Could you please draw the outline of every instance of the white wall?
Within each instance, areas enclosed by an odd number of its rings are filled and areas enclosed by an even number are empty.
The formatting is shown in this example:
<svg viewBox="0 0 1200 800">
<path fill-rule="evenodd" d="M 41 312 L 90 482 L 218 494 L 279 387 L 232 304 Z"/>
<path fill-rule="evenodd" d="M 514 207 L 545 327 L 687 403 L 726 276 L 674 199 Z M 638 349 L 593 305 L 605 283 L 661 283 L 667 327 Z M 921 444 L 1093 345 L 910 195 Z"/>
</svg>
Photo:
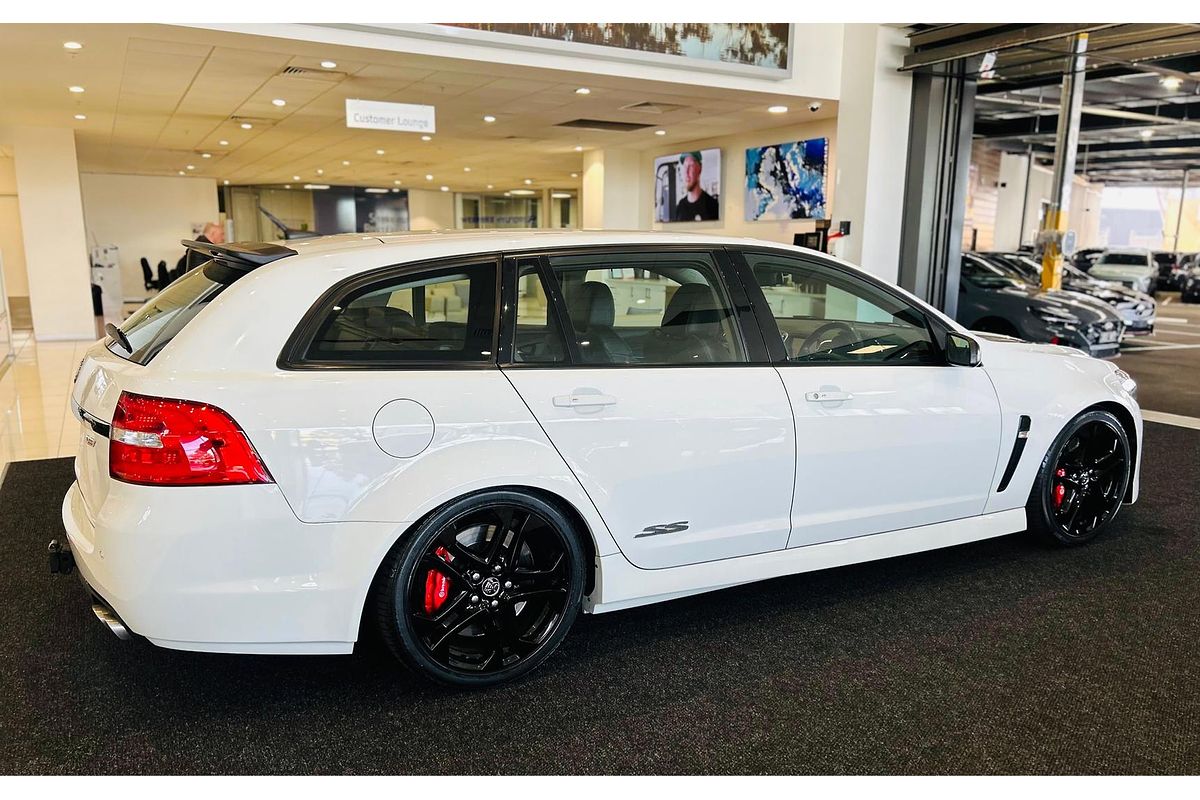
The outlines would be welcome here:
<svg viewBox="0 0 1200 800">
<path fill-rule="evenodd" d="M 2 256 L 4 277 L 6 292 L 9 297 L 27 297 L 29 292 L 22 230 L 17 190 L 14 159 L 0 154 L 0 256 Z"/>
<path fill-rule="evenodd" d="M 172 269 L 184 251 L 179 241 L 192 238 L 194 225 L 218 221 L 218 202 L 216 181 L 210 178 L 171 177 L 84 173 L 80 177 L 89 246 L 116 244 L 120 253 L 122 290 L 126 300 L 142 300 L 149 294 L 144 287 L 140 258 L 146 256 L 155 274 L 158 261 L 165 260 Z"/>
<path fill-rule="evenodd" d="M 451 229 L 455 228 L 455 198 L 453 193 L 447 192 L 410 189 L 408 194 L 410 229 L 416 231 L 424 230 Z"/>
<path fill-rule="evenodd" d="M 1029 171 L 1028 186 L 1024 185 L 1027 166 L 1027 156 L 1004 153 L 1001 158 L 1000 181 L 1004 185 L 999 189 L 996 220 L 995 245 L 997 250 L 1014 249 L 1021 244 L 1033 244 L 1038 236 L 1041 204 L 1052 199 L 1053 170 L 1036 164 Z M 1102 184 L 1091 183 L 1075 175 L 1068 212 L 1068 229 L 1076 232 L 1076 248 L 1103 246 L 1104 242 L 1100 241 L 1100 225 Z M 1022 197 L 1028 197 L 1024 230 L 1020 226 Z"/>
<path fill-rule="evenodd" d="M 590 150 L 584 153 L 582 204 L 582 227 L 595 229 L 626 230 L 645 229 L 646 220 L 641 215 L 645 196 L 653 192 L 653 183 L 645 190 L 644 175 L 653 175 L 653 162 L 645 168 L 643 155 L 636 151 L 616 149 Z"/>
<path fill-rule="evenodd" d="M 16 179 L 29 288 L 30 305 L 35 335 L 40 340 L 88 340 L 96 338 L 91 298 L 89 258 L 83 219 L 77 158 L 73 130 L 58 128 L 15 128 L 0 132 L 0 141 L 13 144 Z"/>
<path fill-rule="evenodd" d="M 639 227 L 676 232 L 701 231 L 712 234 L 750 237 L 791 244 L 795 233 L 812 231 L 816 228 L 814 220 L 750 221 L 745 220 L 745 152 L 747 148 L 822 137 L 829 138 L 829 159 L 826 188 L 827 208 L 834 208 L 836 203 L 834 182 L 837 166 L 836 119 L 825 119 L 807 123 L 796 123 L 780 127 L 693 141 L 643 153 L 640 168 Z M 715 147 L 721 149 L 721 219 L 717 221 L 662 223 L 653 221 L 654 159 L 663 155 Z"/>
</svg>

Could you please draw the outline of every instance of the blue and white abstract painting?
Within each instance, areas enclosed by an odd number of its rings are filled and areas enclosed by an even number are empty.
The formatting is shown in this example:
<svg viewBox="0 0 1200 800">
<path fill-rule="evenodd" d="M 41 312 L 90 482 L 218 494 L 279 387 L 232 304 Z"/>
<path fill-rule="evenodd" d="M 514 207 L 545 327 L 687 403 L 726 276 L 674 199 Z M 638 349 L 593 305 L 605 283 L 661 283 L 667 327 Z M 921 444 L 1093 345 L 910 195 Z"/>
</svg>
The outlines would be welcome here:
<svg viewBox="0 0 1200 800">
<path fill-rule="evenodd" d="M 826 183 L 828 139 L 821 138 L 746 149 L 746 180 L 745 217 L 747 221 L 802 219 L 824 219 L 826 215 Z"/>
</svg>

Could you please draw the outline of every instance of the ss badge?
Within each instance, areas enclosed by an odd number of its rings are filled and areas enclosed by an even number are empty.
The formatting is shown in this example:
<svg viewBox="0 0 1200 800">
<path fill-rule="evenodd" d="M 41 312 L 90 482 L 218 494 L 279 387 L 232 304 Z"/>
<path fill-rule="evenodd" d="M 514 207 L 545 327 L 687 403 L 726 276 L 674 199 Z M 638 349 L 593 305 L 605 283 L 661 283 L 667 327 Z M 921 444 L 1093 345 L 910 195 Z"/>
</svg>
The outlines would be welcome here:
<svg viewBox="0 0 1200 800">
<path fill-rule="evenodd" d="M 688 521 L 680 521 L 672 523 L 653 525 L 644 528 L 642 533 L 636 534 L 634 538 L 640 538 L 680 532 L 688 530 L 689 526 Z"/>
</svg>

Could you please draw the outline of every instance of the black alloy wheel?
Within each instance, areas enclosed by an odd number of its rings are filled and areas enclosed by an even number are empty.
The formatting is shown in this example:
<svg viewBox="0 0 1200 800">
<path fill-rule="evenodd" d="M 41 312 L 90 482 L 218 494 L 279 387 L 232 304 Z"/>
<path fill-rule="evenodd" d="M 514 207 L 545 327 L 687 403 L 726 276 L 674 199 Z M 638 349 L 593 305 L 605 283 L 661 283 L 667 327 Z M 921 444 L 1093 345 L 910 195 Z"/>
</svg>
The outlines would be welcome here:
<svg viewBox="0 0 1200 800">
<path fill-rule="evenodd" d="M 1061 544 L 1076 545 L 1092 540 L 1116 516 L 1124 500 L 1132 473 L 1131 449 L 1127 433 L 1115 416 L 1105 411 L 1092 411 L 1079 416 L 1061 433 L 1043 462 L 1028 505 L 1030 529 Z"/>
<path fill-rule="evenodd" d="M 557 648 L 578 613 L 583 585 L 584 555 L 571 523 L 558 508 L 530 495 L 497 490 L 454 502 L 429 517 L 395 552 L 378 599 L 380 625 L 385 639 L 399 659 L 426 676 L 453 685 L 482 686 L 508 681 L 535 668 Z"/>
</svg>

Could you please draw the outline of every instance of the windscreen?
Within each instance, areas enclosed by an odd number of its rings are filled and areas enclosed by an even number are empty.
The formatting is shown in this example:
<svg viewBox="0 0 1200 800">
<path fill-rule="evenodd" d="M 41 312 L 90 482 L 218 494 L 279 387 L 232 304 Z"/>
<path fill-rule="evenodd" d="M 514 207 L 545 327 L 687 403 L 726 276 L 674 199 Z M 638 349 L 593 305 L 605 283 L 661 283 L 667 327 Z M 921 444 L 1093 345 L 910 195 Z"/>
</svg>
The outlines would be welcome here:
<svg viewBox="0 0 1200 800">
<path fill-rule="evenodd" d="M 1133 253 L 1110 253 L 1105 254 L 1101 259 L 1102 263 L 1106 264 L 1140 266 L 1144 267 L 1149 265 L 1146 255 Z"/>
<path fill-rule="evenodd" d="M 108 349 L 114 354 L 140 364 L 146 364 L 172 340 L 199 313 L 226 288 L 247 272 L 230 268 L 210 260 L 179 278 L 131 315 L 120 327 L 133 351 L 129 352 L 117 341 L 108 342 Z"/>
</svg>

